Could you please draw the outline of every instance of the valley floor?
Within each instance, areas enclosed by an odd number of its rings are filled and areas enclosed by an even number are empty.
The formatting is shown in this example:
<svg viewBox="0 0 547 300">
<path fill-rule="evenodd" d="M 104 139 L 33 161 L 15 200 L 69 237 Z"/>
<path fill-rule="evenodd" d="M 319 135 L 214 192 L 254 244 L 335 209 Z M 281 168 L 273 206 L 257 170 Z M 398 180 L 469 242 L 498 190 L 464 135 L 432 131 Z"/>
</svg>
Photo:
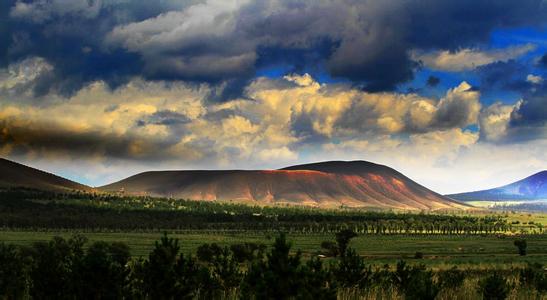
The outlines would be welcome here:
<svg viewBox="0 0 547 300">
<path fill-rule="evenodd" d="M 365 258 L 367 262 L 379 266 L 385 264 L 394 265 L 398 260 L 403 259 L 423 263 L 435 269 L 446 269 L 456 265 L 467 268 L 478 269 L 495 267 L 507 269 L 525 265 L 529 262 L 536 262 L 544 264 L 547 260 L 547 235 L 527 235 L 528 255 L 520 257 L 517 253 L 517 249 L 513 244 L 514 238 L 509 236 L 498 237 L 493 235 L 484 236 L 476 235 L 471 236 L 441 235 L 360 235 L 351 241 L 350 246 Z M 186 253 L 195 253 L 198 246 L 207 243 L 216 243 L 221 246 L 247 242 L 262 243 L 269 246 L 273 243 L 275 234 L 259 232 L 234 233 L 226 232 L 200 230 L 198 231 L 178 231 L 168 235 L 180 240 L 181 250 Z M 130 246 L 131 254 L 135 257 L 146 257 L 163 233 L 158 231 L 142 233 L 132 232 L 86 232 L 82 233 L 91 241 L 123 242 Z M 36 241 L 48 241 L 54 236 L 70 237 L 79 231 L 5 231 L 0 231 L 0 241 L 20 245 L 29 245 Z M 334 241 L 334 234 L 321 233 L 305 234 L 288 234 L 288 239 L 293 245 L 293 251 L 301 250 L 306 258 L 315 255 L 321 251 L 321 241 Z M 417 252 L 424 254 L 422 259 L 414 259 Z"/>
</svg>

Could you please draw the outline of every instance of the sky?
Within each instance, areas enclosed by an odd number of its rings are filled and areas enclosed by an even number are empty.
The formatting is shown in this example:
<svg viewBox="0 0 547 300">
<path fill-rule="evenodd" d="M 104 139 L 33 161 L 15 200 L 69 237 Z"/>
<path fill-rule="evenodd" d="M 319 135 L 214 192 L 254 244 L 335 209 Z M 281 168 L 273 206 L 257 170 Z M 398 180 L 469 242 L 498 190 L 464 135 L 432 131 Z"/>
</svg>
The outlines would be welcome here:
<svg viewBox="0 0 547 300">
<path fill-rule="evenodd" d="M 452 1 L 434 0 L 346 0 L 279 0 L 265 1 L 233 0 L 151 1 L 111 0 L 3 0 L 0 4 L 0 155 L 95 187 L 147 170 L 178 169 L 266 169 L 324 160 L 365 160 L 388 165 L 439 193 L 453 193 L 496 187 L 547 169 L 547 0 Z"/>
</svg>

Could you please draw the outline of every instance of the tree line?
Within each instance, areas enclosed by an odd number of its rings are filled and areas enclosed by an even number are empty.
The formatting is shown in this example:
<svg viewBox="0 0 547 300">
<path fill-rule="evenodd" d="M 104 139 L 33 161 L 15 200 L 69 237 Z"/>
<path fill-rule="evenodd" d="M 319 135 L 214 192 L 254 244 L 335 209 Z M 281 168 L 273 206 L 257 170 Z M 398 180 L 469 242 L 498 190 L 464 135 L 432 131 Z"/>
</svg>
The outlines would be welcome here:
<svg viewBox="0 0 547 300">
<path fill-rule="evenodd" d="M 265 245 L 249 243 L 237 244 L 225 247 L 214 244 L 202 244 L 193 256 L 181 253 L 179 241 L 165 235 L 159 240 L 146 258 L 131 258 L 129 247 L 122 243 L 95 242 L 88 245 L 84 236 L 76 235 L 68 239 L 56 237 L 47 242 L 38 242 L 26 247 L 0 243 L 0 298 L 7 299 L 233 299 L 329 299 L 353 297 L 408 299 L 434 299 L 444 294 L 456 295 L 463 292 L 485 299 L 504 299 L 516 291 L 526 291 L 526 295 L 540 298 L 547 295 L 547 274 L 541 265 L 534 265 L 505 272 L 498 270 L 484 270 L 477 281 L 470 277 L 472 273 L 456 268 L 434 272 L 421 264 L 410 264 L 400 260 L 395 267 L 386 266 L 374 267 L 370 265 L 349 246 L 349 242 L 356 234 L 350 230 L 343 230 L 336 234 L 336 240 L 331 242 L 336 246 L 336 257 L 327 259 L 316 256 L 305 259 L 299 251 L 292 251 L 291 244 L 281 232 L 269 250 Z"/>
<path fill-rule="evenodd" d="M 301 207 L 263 207 L 231 203 L 196 201 L 178 199 L 120 196 L 105 194 L 73 193 L 62 194 L 40 191 L 18 189 L 0 190 L 0 227 L 37 230 L 42 228 L 55 229 L 107 230 L 141 231 L 146 230 L 198 230 L 283 231 L 291 233 L 334 233 L 348 227 L 356 232 L 366 234 L 494 234 L 507 232 L 513 230 L 513 226 L 500 216 L 464 216 L 444 214 L 412 213 L 400 213 L 381 211 L 366 211 L 355 209 L 332 210 Z"/>
</svg>

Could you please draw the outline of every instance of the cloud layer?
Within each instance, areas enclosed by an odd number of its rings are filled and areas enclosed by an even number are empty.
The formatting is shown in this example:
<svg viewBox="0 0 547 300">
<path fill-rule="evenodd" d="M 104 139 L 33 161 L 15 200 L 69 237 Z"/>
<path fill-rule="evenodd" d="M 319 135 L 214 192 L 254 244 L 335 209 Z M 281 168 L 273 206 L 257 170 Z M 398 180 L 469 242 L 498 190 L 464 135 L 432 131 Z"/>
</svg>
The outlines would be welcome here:
<svg viewBox="0 0 547 300">
<path fill-rule="evenodd" d="M 215 89 L 212 85 L 162 81 L 154 82 L 134 79 L 112 91 L 105 82 L 98 81 L 88 85 L 69 98 L 53 94 L 40 98 L 41 104 L 36 106 L 36 98 L 30 93 L 40 82 L 39 78 L 53 71 L 44 59 L 34 58 L 9 67 L 4 73 L 0 88 L 4 100 L 0 105 L 0 155 L 25 159 L 72 160 L 93 160 L 100 166 L 115 165 L 128 160 L 140 170 L 148 166 L 176 168 L 251 168 L 278 167 L 302 161 L 349 158 L 376 160 L 407 170 L 412 166 L 428 168 L 428 172 L 453 166 L 463 155 L 485 143 L 505 142 L 520 128 L 544 130 L 544 122 L 519 124 L 517 120 L 530 112 L 529 105 L 538 105 L 533 98 L 510 105 L 496 104 L 483 109 L 480 103 L 480 92 L 464 81 L 446 92 L 440 99 L 430 98 L 411 93 L 404 94 L 391 92 L 369 93 L 345 84 L 320 84 L 308 74 L 287 76 L 277 79 L 258 77 L 246 85 L 241 98 L 222 103 L 207 101 Z M 127 170 L 105 168 L 109 176 L 101 179 L 88 175 L 91 182 L 104 183 L 107 178 L 117 178 Z M 465 128 L 480 125 L 479 133 Z"/>
<path fill-rule="evenodd" d="M 476 123 L 480 108 L 479 93 L 464 82 L 449 91 L 439 100 L 425 98 L 415 94 L 367 93 L 343 84 L 321 85 L 307 74 L 287 76 L 281 79 L 256 78 L 245 89 L 245 98 L 218 104 L 206 101 L 212 90 L 207 86 L 162 82 L 152 83 L 136 79 L 112 92 L 103 82 L 97 82 L 86 87 L 69 99 L 59 102 L 44 97 L 45 106 L 35 106 L 32 101 L 26 103 L 23 97 L 33 76 L 38 78 L 47 64 L 35 59 L 26 70 L 34 75 L 22 80 L 18 72 L 13 72 L 3 83 L 4 91 L 8 96 L 14 89 L 20 92 L 18 101 L 9 101 L 0 106 L 4 152 L 29 153 L 40 151 L 47 153 L 60 151 L 67 155 L 97 155 L 130 159 L 155 159 L 159 157 L 188 160 L 244 161 L 250 159 L 266 162 L 272 159 L 271 155 L 293 160 L 299 156 L 294 151 L 301 147 L 323 143 L 332 139 L 344 141 L 367 136 L 424 133 L 432 131 L 464 127 Z"/>
<path fill-rule="evenodd" d="M 1 40 L 0 51 L 11 62 L 34 56 L 42 57 L 55 66 L 55 71 L 41 89 L 35 92 L 44 94 L 51 88 L 69 96 L 90 81 L 103 80 L 112 88 L 124 84 L 137 74 L 146 79 L 179 80 L 215 83 L 227 81 L 249 81 L 258 70 L 280 65 L 298 72 L 308 69 L 317 69 L 334 77 L 346 79 L 371 91 L 394 89 L 398 84 L 410 81 L 419 65 L 411 54 L 416 52 L 428 53 L 419 57 L 426 65 L 447 70 L 460 70 L 518 56 L 530 50 L 531 44 L 484 52 L 472 47 L 485 47 L 492 31 L 501 26 L 543 26 L 547 17 L 547 7 L 541 0 L 480 2 L 474 1 L 302 1 L 280 0 L 266 2 L 243 0 L 170 1 L 150 2 L 134 1 L 40 0 L 28 2 L 10 0 L 6 2 L 2 18 L 8 20 L 7 30 L 0 31 Z"/>
<path fill-rule="evenodd" d="M 520 29 L 544 31 L 547 20 L 547 6 L 543 0 L 458 1 L 418 0 L 407 1 L 293 0 L 255 1 L 247 0 L 130 1 L 122 0 L 9 0 L 0 2 L 0 67 L 0 155 L 20 159 L 73 176 L 80 173 L 66 161 L 85 166 L 84 181 L 97 185 L 133 172 L 152 168 L 247 168 L 281 167 L 293 163 L 330 159 L 366 159 L 388 164 L 443 192 L 460 192 L 461 188 L 484 187 L 479 182 L 494 182 L 500 173 L 508 179 L 545 168 L 547 71 L 547 58 L 543 39 L 494 40 L 498 30 Z M 454 172 L 454 177 L 441 176 L 448 168 Z"/>
</svg>

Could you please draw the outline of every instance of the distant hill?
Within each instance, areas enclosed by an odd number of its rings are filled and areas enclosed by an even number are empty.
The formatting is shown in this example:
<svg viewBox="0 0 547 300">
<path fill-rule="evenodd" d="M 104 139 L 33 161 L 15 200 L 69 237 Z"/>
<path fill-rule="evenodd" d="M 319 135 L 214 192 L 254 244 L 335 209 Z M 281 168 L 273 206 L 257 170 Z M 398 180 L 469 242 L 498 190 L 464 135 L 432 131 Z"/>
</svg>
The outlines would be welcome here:
<svg viewBox="0 0 547 300">
<path fill-rule="evenodd" d="M 519 181 L 503 186 L 496 188 L 472 192 L 463 193 L 448 195 L 451 198 L 463 201 L 500 201 L 523 200 L 547 200 L 547 171 L 542 171 Z"/>
<path fill-rule="evenodd" d="M 436 193 L 418 184 L 395 170 L 385 166 L 363 161 L 331 161 L 319 163 L 293 166 L 278 170 L 220 170 L 198 171 L 157 171 L 141 173 L 115 183 L 99 187 L 100 190 L 108 192 L 123 192 L 128 194 L 173 197 L 200 200 L 230 200 L 249 203 L 272 204 L 293 204 L 326 207 L 365 207 L 385 209 L 422 210 L 464 209 L 470 207 Z"/>
<path fill-rule="evenodd" d="M 0 158 L 0 188 L 9 188 L 22 187 L 50 191 L 62 192 L 75 190 L 90 191 L 92 188 L 64 178 L 36 169 L 8 160 Z"/>
</svg>

